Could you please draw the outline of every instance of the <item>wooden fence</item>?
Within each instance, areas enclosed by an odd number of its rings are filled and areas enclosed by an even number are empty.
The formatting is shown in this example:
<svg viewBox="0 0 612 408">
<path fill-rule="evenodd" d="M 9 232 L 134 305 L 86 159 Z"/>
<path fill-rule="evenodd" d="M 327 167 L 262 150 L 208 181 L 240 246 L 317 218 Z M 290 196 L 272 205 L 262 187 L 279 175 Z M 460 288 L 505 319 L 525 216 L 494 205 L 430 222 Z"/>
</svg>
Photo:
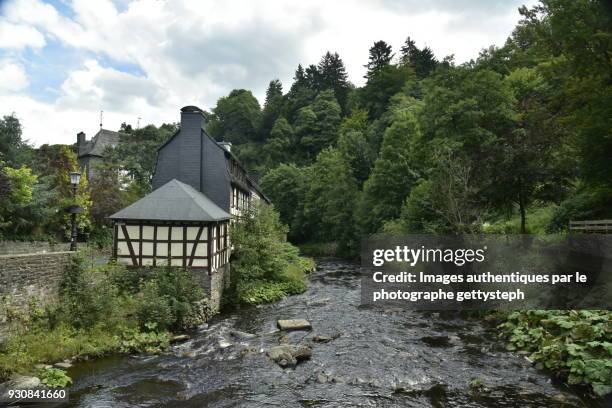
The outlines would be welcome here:
<svg viewBox="0 0 612 408">
<path fill-rule="evenodd" d="M 569 226 L 570 232 L 585 233 L 592 233 L 607 234 L 612 233 L 612 220 L 586 220 L 584 221 L 571 221 Z"/>
</svg>

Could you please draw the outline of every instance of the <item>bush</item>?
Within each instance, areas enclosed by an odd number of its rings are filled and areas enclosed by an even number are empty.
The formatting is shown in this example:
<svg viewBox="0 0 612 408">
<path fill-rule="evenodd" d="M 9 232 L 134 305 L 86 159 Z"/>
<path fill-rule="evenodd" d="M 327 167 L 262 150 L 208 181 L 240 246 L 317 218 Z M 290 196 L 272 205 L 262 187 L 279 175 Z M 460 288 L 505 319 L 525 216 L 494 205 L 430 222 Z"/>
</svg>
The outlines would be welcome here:
<svg viewBox="0 0 612 408">
<path fill-rule="evenodd" d="M 500 335 L 509 341 L 507 349 L 512 350 L 522 349 L 532 352 L 530 358 L 537 362 L 538 367 L 551 370 L 567 380 L 569 384 L 589 384 L 597 395 L 602 396 L 612 392 L 612 311 L 582 310 L 551 311 L 543 310 L 532 310 L 523 312 L 514 312 L 507 315 L 505 322 L 498 326 L 501 331 Z"/>
<path fill-rule="evenodd" d="M 186 329 L 194 326 L 202 322 L 205 316 L 201 316 L 199 303 L 204 297 L 203 291 L 190 273 L 180 268 L 165 267 L 152 270 L 150 279 L 142 285 L 140 293 L 136 297 L 136 308 L 140 323 L 143 327 L 147 323 L 155 323 L 160 329 Z"/>
<path fill-rule="evenodd" d="M 67 386 L 72 383 L 72 379 L 67 375 L 65 371 L 60 369 L 54 368 L 46 368 L 41 371 L 39 375 L 42 383 L 51 388 L 63 388 Z"/>
<path fill-rule="evenodd" d="M 226 296 L 226 303 L 239 303 L 252 304 L 276 301 L 288 295 L 300 293 L 306 290 L 304 274 L 314 268 L 314 262 L 299 256 L 298 249 L 286 241 L 286 227 L 279 222 L 279 217 L 272 206 L 261 205 L 253 208 L 251 212 L 239 222 L 233 224 L 231 233 L 234 249 L 231 262 L 232 270 L 232 287 Z"/>
<path fill-rule="evenodd" d="M 571 197 L 561 203 L 554 213 L 547 227 L 547 232 L 555 232 L 567 230 L 570 220 L 604 219 L 612 217 L 612 188 L 608 187 L 590 188 L 582 187 Z"/>
</svg>

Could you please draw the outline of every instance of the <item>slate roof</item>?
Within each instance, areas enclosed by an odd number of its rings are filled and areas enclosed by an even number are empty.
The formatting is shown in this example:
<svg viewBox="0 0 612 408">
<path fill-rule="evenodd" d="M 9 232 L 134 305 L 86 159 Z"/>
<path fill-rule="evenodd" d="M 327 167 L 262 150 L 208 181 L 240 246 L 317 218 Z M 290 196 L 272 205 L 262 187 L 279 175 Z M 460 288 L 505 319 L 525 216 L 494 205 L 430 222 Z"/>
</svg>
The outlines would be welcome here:
<svg viewBox="0 0 612 408">
<path fill-rule="evenodd" d="M 202 193 L 190 186 L 175 179 L 171 180 L 151 193 L 127 207 L 110 216 L 109 219 L 122 220 L 185 221 L 217 221 L 229 219 L 230 215 L 219 207 Z"/>
<path fill-rule="evenodd" d="M 80 147 L 78 157 L 82 157 L 90 155 L 95 156 L 103 157 L 103 153 L 107 146 L 116 146 L 119 142 L 120 137 L 120 133 L 104 129 L 100 129 L 100 130 L 90 141 L 86 142 L 84 146 Z"/>
</svg>

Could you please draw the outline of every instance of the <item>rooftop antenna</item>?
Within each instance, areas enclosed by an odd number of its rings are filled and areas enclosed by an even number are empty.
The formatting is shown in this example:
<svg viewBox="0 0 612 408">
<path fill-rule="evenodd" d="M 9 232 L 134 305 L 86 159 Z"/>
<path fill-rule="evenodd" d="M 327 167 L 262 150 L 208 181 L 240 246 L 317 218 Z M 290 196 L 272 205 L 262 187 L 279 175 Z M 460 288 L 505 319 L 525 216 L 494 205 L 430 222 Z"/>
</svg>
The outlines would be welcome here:
<svg viewBox="0 0 612 408">
<path fill-rule="evenodd" d="M 100 128 L 102 131 L 103 123 L 103 110 L 101 110 L 100 113 Z"/>
<path fill-rule="evenodd" d="M 138 117 L 137 120 L 137 129 L 139 129 L 140 125 L 140 123 L 141 117 Z"/>
</svg>

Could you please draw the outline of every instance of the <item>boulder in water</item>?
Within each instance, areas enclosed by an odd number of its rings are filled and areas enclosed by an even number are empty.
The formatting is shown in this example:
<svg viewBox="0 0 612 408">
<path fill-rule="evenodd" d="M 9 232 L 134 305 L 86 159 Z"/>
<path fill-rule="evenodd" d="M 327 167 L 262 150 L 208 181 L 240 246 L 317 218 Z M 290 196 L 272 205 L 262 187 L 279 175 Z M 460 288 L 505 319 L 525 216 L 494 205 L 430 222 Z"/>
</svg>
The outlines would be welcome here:
<svg viewBox="0 0 612 408">
<path fill-rule="evenodd" d="M 0 397 L 5 397 L 8 395 L 8 391 L 12 389 L 34 389 L 39 387 L 42 385 L 41 380 L 37 377 L 26 376 L 18 375 L 14 375 L 10 380 L 0 385 Z"/>
<path fill-rule="evenodd" d="M 286 344 L 278 346 L 272 347 L 266 354 L 275 362 L 282 367 L 293 367 L 300 361 L 310 359 L 312 355 L 312 351 L 310 347 L 303 345 L 297 345 Z"/>
<path fill-rule="evenodd" d="M 171 343 L 175 343 L 185 341 L 190 339 L 190 336 L 186 334 L 182 334 L 178 335 L 175 335 L 171 337 L 170 341 Z"/>
<path fill-rule="evenodd" d="M 290 331 L 293 330 L 311 330 L 312 327 L 309 321 L 305 319 L 290 319 L 286 320 L 277 320 L 277 324 L 280 330 Z"/>
<path fill-rule="evenodd" d="M 238 339 L 242 340 L 255 338 L 256 336 L 255 334 L 244 332 L 236 330 L 232 330 L 231 332 L 230 330 L 230 335 L 235 338 Z"/>
</svg>

